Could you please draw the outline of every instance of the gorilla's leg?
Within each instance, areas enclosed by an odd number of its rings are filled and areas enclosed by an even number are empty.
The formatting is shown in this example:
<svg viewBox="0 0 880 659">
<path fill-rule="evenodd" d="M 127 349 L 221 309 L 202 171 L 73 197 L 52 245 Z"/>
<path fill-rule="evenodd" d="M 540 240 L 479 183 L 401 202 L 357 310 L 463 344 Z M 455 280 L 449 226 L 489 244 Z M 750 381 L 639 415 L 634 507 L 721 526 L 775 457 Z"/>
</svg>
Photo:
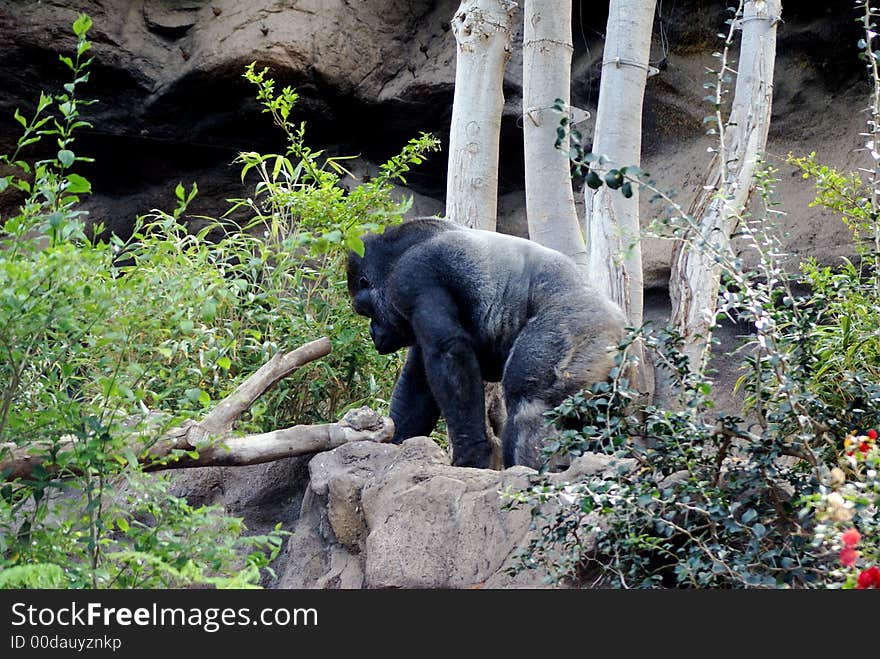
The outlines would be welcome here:
<svg viewBox="0 0 880 659">
<path fill-rule="evenodd" d="M 390 409 L 390 415 L 395 424 L 394 443 L 400 443 L 404 440 L 415 436 L 428 435 L 434 428 L 439 418 L 440 409 L 430 389 L 425 373 L 422 352 L 418 346 L 409 347 L 406 361 L 392 394 Z"/>
<path fill-rule="evenodd" d="M 445 290 L 437 289 L 423 293 L 426 303 L 418 305 L 412 317 L 412 322 L 418 344 L 422 351 L 426 377 L 445 420 L 453 450 L 453 465 L 484 468 L 489 466 L 490 449 L 485 426 L 485 406 L 483 382 L 478 360 L 470 337 L 461 325 L 456 304 Z"/>
<path fill-rule="evenodd" d="M 537 468 L 541 462 L 540 455 L 544 442 L 554 431 L 544 414 L 570 395 L 607 375 L 611 357 L 606 357 L 604 343 L 613 343 L 597 335 L 590 323 L 575 310 L 560 310 L 560 313 L 532 319 L 517 338 L 506 364 L 502 381 L 508 413 L 508 419 L 502 436 L 505 466 L 525 465 Z"/>
<path fill-rule="evenodd" d="M 502 436 L 504 467 L 506 468 L 516 465 L 525 465 L 537 468 L 541 463 L 541 448 L 545 439 L 551 434 L 552 429 L 547 427 L 547 419 L 542 415 L 552 407 L 540 398 L 513 397 L 506 396 L 506 404 L 509 410 L 507 419 Z"/>
</svg>

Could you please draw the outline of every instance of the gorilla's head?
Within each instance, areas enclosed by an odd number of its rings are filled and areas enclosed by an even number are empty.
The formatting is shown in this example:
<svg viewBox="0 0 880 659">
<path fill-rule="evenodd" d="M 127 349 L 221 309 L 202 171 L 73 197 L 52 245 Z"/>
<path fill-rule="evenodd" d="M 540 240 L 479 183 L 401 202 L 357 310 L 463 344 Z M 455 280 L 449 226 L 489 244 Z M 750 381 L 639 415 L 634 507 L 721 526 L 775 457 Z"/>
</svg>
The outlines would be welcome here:
<svg viewBox="0 0 880 659">
<path fill-rule="evenodd" d="M 370 335 L 379 354 L 389 354 L 413 344 L 415 340 L 410 325 L 388 301 L 385 288 L 388 273 L 394 256 L 378 236 L 368 236 L 364 238 L 365 254 L 363 258 L 353 252 L 349 254 L 347 266 L 347 282 L 355 313 L 370 319 Z"/>
</svg>

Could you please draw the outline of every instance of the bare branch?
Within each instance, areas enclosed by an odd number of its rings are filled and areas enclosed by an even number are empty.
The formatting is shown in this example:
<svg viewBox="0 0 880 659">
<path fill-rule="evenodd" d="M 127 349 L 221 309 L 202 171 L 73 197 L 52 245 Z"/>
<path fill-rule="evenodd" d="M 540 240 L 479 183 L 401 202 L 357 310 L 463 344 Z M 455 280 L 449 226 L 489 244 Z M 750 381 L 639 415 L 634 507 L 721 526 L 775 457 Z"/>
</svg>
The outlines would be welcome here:
<svg viewBox="0 0 880 659">
<path fill-rule="evenodd" d="M 277 354 L 240 385 L 236 390 L 213 409 L 199 424 L 208 432 L 214 434 L 225 434 L 231 431 L 233 423 L 261 396 L 279 381 L 304 365 L 329 354 L 331 350 L 330 342 L 325 336 L 285 354 Z"/>
<path fill-rule="evenodd" d="M 327 338 L 322 338 L 285 354 L 278 353 L 198 422 L 190 421 L 165 433 L 161 439 L 139 455 L 138 460 L 148 471 L 207 466 L 235 466 L 255 464 L 332 449 L 346 442 L 362 440 L 388 442 L 393 435 L 393 421 L 365 407 L 351 410 L 337 423 L 307 426 L 299 425 L 266 433 L 231 437 L 235 422 L 256 400 L 279 381 L 307 363 L 329 354 L 331 345 Z M 70 477 L 81 473 L 68 467 L 62 471 L 55 456 L 74 451 L 76 439 L 49 444 L 20 446 L 13 444 L 0 444 L 0 480 L 32 477 L 35 467 L 42 466 L 50 476 Z M 144 441 L 143 428 L 132 427 L 131 443 Z"/>
</svg>

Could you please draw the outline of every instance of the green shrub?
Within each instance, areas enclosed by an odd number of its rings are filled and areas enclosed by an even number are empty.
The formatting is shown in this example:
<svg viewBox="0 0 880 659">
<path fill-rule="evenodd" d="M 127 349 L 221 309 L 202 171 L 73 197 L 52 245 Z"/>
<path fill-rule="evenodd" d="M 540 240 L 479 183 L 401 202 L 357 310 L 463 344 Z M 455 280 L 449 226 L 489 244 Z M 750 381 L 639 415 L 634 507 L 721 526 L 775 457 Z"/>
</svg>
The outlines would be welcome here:
<svg viewBox="0 0 880 659">
<path fill-rule="evenodd" d="M 618 364 L 610 380 L 566 400 L 547 416 L 558 428 L 558 438 L 547 446 L 547 458 L 597 452 L 613 456 L 604 474 L 562 484 L 540 476 L 527 491 L 507 492 L 511 505 L 530 508 L 536 532 L 514 570 L 545 567 L 552 582 L 601 583 L 623 587 L 809 587 L 880 588 L 878 449 L 876 429 L 880 420 L 880 346 L 877 342 L 880 306 L 880 153 L 880 95 L 873 95 L 867 147 L 873 161 L 866 184 L 856 174 L 845 175 L 817 163 L 815 156 L 788 159 L 818 184 L 815 205 L 823 205 L 841 216 L 853 232 L 860 264 L 845 263 L 839 271 L 807 261 L 798 275 L 789 275 L 780 264 L 782 250 L 774 233 L 773 168 L 758 168 L 756 175 L 760 214 L 741 213 L 737 218 L 743 244 L 754 254 L 757 267 L 749 272 L 732 250 L 716 248 L 707 241 L 692 242 L 687 248 L 708 250 L 727 276 L 718 299 L 718 313 L 751 324 L 753 333 L 742 347 L 745 374 L 736 385 L 745 392 L 746 406 L 735 415 L 714 409 L 711 380 L 699 368 L 692 370 L 673 330 L 657 333 L 638 327 L 620 348 Z M 676 398 L 664 407 L 636 407 L 637 396 L 626 380 L 629 345 L 643 340 L 655 364 L 668 372 Z M 657 224 L 665 237 L 682 237 L 697 221 L 635 168 L 620 168 L 614 180 L 644 187 L 671 205 L 671 217 Z M 868 1 L 858 0 L 865 37 L 859 44 L 875 90 L 879 90 L 876 12 Z M 576 152 L 575 164 L 592 162 L 597 156 Z M 594 175 L 591 187 L 603 184 Z"/>
<path fill-rule="evenodd" d="M 548 455 L 599 452 L 614 456 L 618 470 L 579 482 L 554 485 L 539 479 L 528 492 L 510 492 L 511 505 L 530 507 L 539 531 L 522 556 L 518 569 L 545 567 L 555 581 L 590 578 L 622 587 L 854 587 L 872 580 L 878 560 L 878 447 L 866 433 L 880 423 L 880 386 L 876 345 L 880 296 L 870 259 L 859 268 L 847 263 L 839 272 L 807 263 L 799 275 L 788 275 L 779 263 L 780 251 L 769 216 L 741 218 L 742 237 L 759 258 L 756 270 L 743 273 L 740 260 L 720 255 L 728 275 L 719 299 L 719 313 L 750 323 L 755 331 L 743 347 L 745 374 L 737 384 L 746 391 L 746 409 L 735 416 L 714 409 L 711 379 L 691 370 L 672 329 L 655 335 L 642 327 L 621 348 L 618 367 L 610 380 L 568 399 L 548 416 L 559 429 L 558 438 L 547 446 Z M 632 409 L 636 395 L 622 376 L 630 343 L 643 339 L 655 363 L 668 371 L 678 399 L 673 406 Z M 759 173 L 759 191 L 766 212 L 772 209 L 772 168 Z M 858 556 L 841 552 L 847 548 L 858 536 Z M 808 295 L 795 295 L 794 289 L 809 288 Z"/>
<path fill-rule="evenodd" d="M 167 477 L 144 474 L 138 460 L 166 429 L 203 413 L 272 356 L 325 334 L 332 340 L 333 354 L 283 382 L 255 404 L 240 429 L 257 431 L 336 419 L 349 407 L 387 397 L 400 358 L 376 356 L 348 300 L 342 263 L 347 248 L 362 250 L 361 235 L 399 220 L 408 205 L 391 200 L 391 185 L 438 145 L 429 135 L 412 141 L 371 181 L 348 192 L 342 188 L 339 160 L 324 158 L 304 145 L 304 127 L 288 121 L 296 95 L 290 88 L 275 95 L 272 81 L 252 66 L 245 71 L 263 105 L 288 136 L 284 154 L 241 154 L 242 179 L 257 172 L 254 198 L 235 202 L 227 215 L 191 234 L 182 219 L 198 189 L 177 185 L 178 207 L 169 213 L 157 210 L 138 220 L 130 239 L 104 238 L 101 225 L 89 226 L 78 202 L 92 186 L 72 169 L 87 158 L 74 152 L 75 130 L 89 126 L 81 117 L 80 85 L 88 81 L 89 18 L 81 15 L 73 26 L 78 39 L 76 58 L 61 57 L 74 74 L 60 95 L 41 95 L 32 119 L 15 112 L 24 129 L 15 154 L 0 157 L 14 172 L 0 179 L 0 190 L 15 189 L 24 199 L 17 212 L 0 220 L 0 462 L 20 448 L 45 459 L 28 479 L 8 480 L 9 471 L 0 476 L 0 587 L 174 587 L 195 584 L 238 587 L 256 584 L 281 546 L 280 528 L 265 536 L 247 536 L 241 520 L 214 506 L 195 507 L 170 493 Z M 22 153 L 40 139 L 58 141 L 55 157 L 31 164 Z"/>
</svg>

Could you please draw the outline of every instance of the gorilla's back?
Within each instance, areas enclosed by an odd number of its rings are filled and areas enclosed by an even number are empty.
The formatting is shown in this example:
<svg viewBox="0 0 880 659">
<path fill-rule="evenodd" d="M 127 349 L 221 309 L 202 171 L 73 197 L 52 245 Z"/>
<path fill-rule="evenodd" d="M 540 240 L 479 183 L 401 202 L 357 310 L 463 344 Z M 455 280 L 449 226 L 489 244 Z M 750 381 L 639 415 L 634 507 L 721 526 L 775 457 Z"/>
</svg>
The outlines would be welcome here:
<svg viewBox="0 0 880 659">
<path fill-rule="evenodd" d="M 571 259 L 559 252 L 522 238 L 481 230 L 464 228 L 442 220 L 418 220 L 400 226 L 422 224 L 422 239 L 408 247 L 393 270 L 403 274 L 393 282 L 400 294 L 393 297 L 404 305 L 432 284 L 442 286 L 455 300 L 462 324 L 478 341 L 478 349 L 500 367 L 506 359 L 517 337 L 532 317 L 550 315 L 576 332 L 585 324 L 605 325 L 616 334 L 616 326 L 623 327 L 623 313 L 610 300 L 585 282 L 581 273 Z M 410 226 L 411 236 L 418 233 L 418 226 Z M 591 331 L 601 331 L 602 327 L 593 327 Z"/>
</svg>

